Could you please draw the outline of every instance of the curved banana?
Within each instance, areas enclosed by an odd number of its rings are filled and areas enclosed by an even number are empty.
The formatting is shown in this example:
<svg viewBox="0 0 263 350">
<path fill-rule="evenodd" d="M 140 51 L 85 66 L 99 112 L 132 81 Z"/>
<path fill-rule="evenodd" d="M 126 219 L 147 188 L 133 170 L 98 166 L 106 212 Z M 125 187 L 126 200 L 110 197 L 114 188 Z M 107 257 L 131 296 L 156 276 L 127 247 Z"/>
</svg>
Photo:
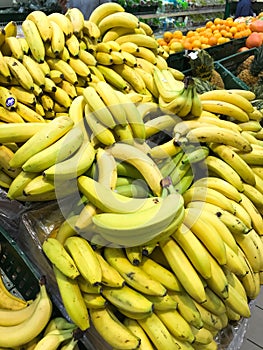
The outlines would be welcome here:
<svg viewBox="0 0 263 350">
<path fill-rule="evenodd" d="M 151 49 L 156 49 L 158 48 L 158 44 L 156 40 L 153 38 L 144 34 L 136 33 L 134 34 L 128 34 L 120 36 L 116 39 L 117 43 L 121 44 L 120 45 L 127 42 L 131 42 L 136 44 L 138 46 L 145 47 Z"/>
<path fill-rule="evenodd" d="M 38 132 L 19 148 L 10 162 L 10 167 L 16 168 L 20 166 L 32 156 L 50 145 L 57 140 L 71 129 L 73 125 L 73 121 L 67 117 L 59 117 L 49 122 L 51 123 L 46 124 L 44 128 Z"/>
<path fill-rule="evenodd" d="M 52 22 L 56 22 L 62 30 L 63 31 L 66 38 L 71 36 L 73 33 L 73 25 L 69 18 L 63 14 L 58 12 L 53 12 L 48 15 L 48 19 L 54 21 Z"/>
<path fill-rule="evenodd" d="M 65 38 L 64 33 L 60 26 L 54 21 L 51 19 L 49 19 L 49 22 L 52 29 L 52 35 L 50 43 L 51 49 L 55 56 L 59 56 L 62 52 L 64 48 L 65 44 Z"/>
<path fill-rule="evenodd" d="M 140 343 L 140 339 L 136 336 L 122 323 L 119 320 L 109 308 L 105 307 L 100 309 L 89 309 L 90 317 L 95 328 L 100 335 L 108 344 L 114 348 L 125 349 L 129 350 L 130 349 L 135 349 L 139 347 Z"/>
<path fill-rule="evenodd" d="M 202 100 L 202 106 L 203 110 L 218 114 L 222 114 L 241 122 L 246 122 L 249 120 L 249 116 L 247 112 L 231 102 L 213 100 L 213 99 Z"/>
<path fill-rule="evenodd" d="M 252 113 L 254 109 L 252 103 L 246 98 L 237 93 L 230 91 L 226 89 L 221 89 L 223 90 L 214 90 L 205 92 L 200 95 L 199 96 L 201 100 L 202 101 L 211 100 L 220 101 L 224 101 L 235 105 L 243 110 L 248 113 Z"/>
<path fill-rule="evenodd" d="M 49 20 L 48 16 L 45 13 L 45 12 L 38 10 L 34 10 L 27 15 L 26 19 L 28 19 L 34 22 L 36 25 L 39 31 L 41 37 L 44 42 L 49 41 L 51 41 L 52 33 L 52 29 Z"/>
<path fill-rule="evenodd" d="M 89 317 L 87 309 L 77 281 L 69 278 L 62 273 L 53 265 L 53 269 L 58 286 L 62 300 L 63 304 L 68 315 L 71 319 L 80 329 L 84 331 L 89 328 L 90 324 L 89 321 Z"/>
<path fill-rule="evenodd" d="M 1 145 L 0 148 L 0 166 L 3 171 L 9 176 L 12 178 L 15 178 L 19 173 L 21 169 L 19 168 L 15 169 L 11 169 L 9 165 L 9 163 L 14 156 L 14 152 L 11 149 L 4 145 Z"/>
<path fill-rule="evenodd" d="M 126 317 L 123 322 L 124 325 L 136 336 L 140 339 L 140 347 L 145 350 L 153 350 L 153 346 L 150 341 L 148 337 L 143 329 L 136 320 Z"/>
<path fill-rule="evenodd" d="M 79 271 L 83 278 L 87 280 L 91 285 L 96 285 L 101 283 L 102 275 L 100 265 L 98 260 L 92 248 L 87 240 L 81 237 L 75 236 L 67 238 L 64 244 L 65 248 L 71 256 L 75 263 Z"/>
<path fill-rule="evenodd" d="M 36 308 L 32 316 L 28 318 L 23 322 L 13 326 L 0 326 L 0 346 L 5 347 L 15 347 L 20 346 L 30 341 L 40 334 L 45 327 L 48 323 L 50 319 L 52 311 L 52 304 L 48 294 L 47 293 L 45 284 L 40 284 L 40 299 L 37 304 Z"/>
<path fill-rule="evenodd" d="M 102 19 L 101 20 L 98 24 L 98 27 L 102 36 L 110 29 L 116 27 L 116 26 L 127 27 L 132 29 L 139 28 L 139 22 L 138 18 L 134 15 L 130 13 L 126 12 L 116 12 L 109 14 Z"/>
<path fill-rule="evenodd" d="M 125 64 L 115 64 L 113 65 L 113 69 L 120 75 L 121 75 L 124 80 L 129 83 L 132 87 L 137 93 L 145 95 L 146 89 L 146 85 L 144 81 L 141 76 L 137 73 L 135 69 L 124 63 Z"/>
<path fill-rule="evenodd" d="M 84 139 L 83 143 L 75 153 L 70 157 L 66 159 L 51 166 L 45 170 L 43 174 L 46 179 L 49 179 L 60 182 L 62 180 L 66 180 L 73 179 L 81 175 L 87 171 L 90 167 L 95 157 L 95 151 L 93 146 L 88 139 Z"/>
<path fill-rule="evenodd" d="M 104 247 L 104 256 L 107 262 L 117 270 L 125 280 L 128 285 L 138 291 L 143 293 L 147 295 L 157 295 L 162 296 L 166 294 L 166 289 L 161 283 L 154 279 L 140 268 L 139 266 L 135 266 L 131 264 L 127 258 L 122 250 L 118 248 L 114 248 Z"/>
<path fill-rule="evenodd" d="M 206 166 L 208 170 L 208 172 L 211 172 L 220 178 L 221 178 L 228 182 L 236 188 L 239 192 L 243 192 L 244 190 L 243 183 L 240 177 L 236 171 L 234 169 L 221 159 L 215 156 L 211 155 L 209 155 L 204 161 L 204 166 Z"/>
<path fill-rule="evenodd" d="M 72 330 L 57 329 L 51 331 L 42 337 L 38 342 L 35 347 L 36 350 L 47 349 L 54 349 L 59 348 L 60 344 L 73 338 L 73 334 Z"/>
<path fill-rule="evenodd" d="M 23 310 L 28 307 L 26 306 L 28 305 L 26 301 L 21 298 L 14 295 L 8 290 L 3 281 L 3 277 L 1 275 L 0 277 L 0 291 L 1 297 L 0 306 L 1 308 L 13 311 L 18 311 Z"/>
<path fill-rule="evenodd" d="M 32 91 L 33 91 L 34 87 L 34 82 L 32 77 L 30 73 L 24 65 L 20 61 L 13 57 L 9 56 L 3 56 L 3 60 L 6 62 L 11 73 L 17 80 L 21 86 L 27 90 Z"/>
<path fill-rule="evenodd" d="M 159 169 L 154 161 L 147 155 L 142 151 L 141 151 L 136 147 L 126 144 L 116 143 L 108 149 L 109 153 L 113 155 L 116 159 L 130 163 L 132 165 L 139 170 L 139 171 L 143 176 L 147 184 L 151 189 L 154 195 L 160 196 L 162 191 L 161 185 L 162 175 Z"/>
<path fill-rule="evenodd" d="M 33 21 L 29 19 L 25 19 L 22 23 L 22 30 L 26 39 L 32 55 L 36 61 L 40 63 L 44 61 L 45 59 L 45 49 L 43 41 L 37 26 L 34 21 Z"/>
<path fill-rule="evenodd" d="M 198 301 L 203 302 L 206 300 L 204 287 L 200 278 L 196 271 L 191 264 L 188 258 L 178 244 L 172 238 L 168 238 L 168 239 L 160 241 L 160 246 L 171 268 L 174 272 L 180 282 L 191 297 Z"/>
<path fill-rule="evenodd" d="M 138 322 L 148 336 L 156 347 L 160 349 L 165 349 L 178 350 L 178 347 L 179 348 L 167 327 L 166 326 L 163 322 L 157 315 L 154 311 L 151 315 L 145 318 L 141 319 L 138 320 Z"/>
<path fill-rule="evenodd" d="M 263 224 L 263 220 L 261 215 L 251 200 L 243 193 L 241 193 L 241 200 L 240 205 L 246 210 L 249 215 L 250 216 L 253 228 L 260 234 L 261 231 L 262 233 Z"/>
<path fill-rule="evenodd" d="M 239 175 L 243 181 L 253 186 L 256 184 L 255 177 L 255 176 L 252 170 L 248 164 L 232 149 L 228 146 L 223 144 L 217 144 L 213 142 L 209 144 L 209 148 L 223 160 L 233 168 Z"/>
<path fill-rule="evenodd" d="M 137 212 L 124 214 L 118 213 L 106 213 L 96 214 L 92 219 L 94 226 L 93 228 L 95 232 L 99 233 L 107 240 L 117 245 L 123 245 L 130 246 L 143 244 L 154 239 L 158 239 L 158 235 L 170 225 L 172 221 L 177 219 L 178 211 L 182 206 L 182 202 L 177 194 L 171 194 L 164 198 L 161 204 L 158 207 L 157 205 L 145 210 Z"/>
<path fill-rule="evenodd" d="M 64 79 L 68 80 L 68 81 L 74 85 L 77 85 L 78 82 L 78 78 L 76 73 L 73 68 L 69 65 L 69 63 L 59 58 L 47 58 L 46 62 L 47 62 L 50 68 L 50 69 L 54 69 L 59 71 L 64 74 Z"/>
<path fill-rule="evenodd" d="M 73 29 L 73 34 L 74 34 L 78 37 L 79 35 L 80 37 L 84 27 L 84 16 L 80 9 L 76 7 L 72 7 L 74 8 L 68 8 L 65 14 L 65 17 L 69 18 L 70 22 L 72 23 Z"/>
</svg>

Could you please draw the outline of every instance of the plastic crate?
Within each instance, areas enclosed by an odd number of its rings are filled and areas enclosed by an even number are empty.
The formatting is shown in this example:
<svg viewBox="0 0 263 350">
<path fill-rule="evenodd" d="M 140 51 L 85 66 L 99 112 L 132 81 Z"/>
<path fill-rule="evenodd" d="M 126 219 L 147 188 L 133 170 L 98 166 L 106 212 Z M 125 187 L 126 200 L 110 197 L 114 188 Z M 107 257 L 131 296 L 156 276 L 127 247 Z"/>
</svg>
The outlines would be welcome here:
<svg viewBox="0 0 263 350">
<path fill-rule="evenodd" d="M 215 62 L 215 70 L 219 73 L 223 80 L 226 89 L 237 89 L 250 90 L 250 88 L 241 80 L 235 76 L 232 72 L 227 69 L 219 62 Z"/>
<path fill-rule="evenodd" d="M 22 252 L 13 239 L 11 239 L 4 229 L 0 226 L 0 264 L 1 272 L 4 278 L 4 282 L 8 290 L 13 294 L 17 296 L 21 297 L 26 300 L 34 299 L 39 290 L 38 276 L 32 266 L 23 252 Z"/>
<path fill-rule="evenodd" d="M 253 48 L 251 49 L 236 53 L 227 57 L 220 59 L 218 62 L 233 74 L 236 75 L 236 71 L 239 65 L 249 57 L 249 56 L 254 55 L 255 51 L 255 48 Z"/>
<path fill-rule="evenodd" d="M 246 37 L 243 38 L 230 40 L 231 41 L 218 45 L 212 46 L 208 48 L 204 49 L 211 55 L 215 62 L 219 60 L 237 53 L 238 49 L 245 45 Z M 187 54 L 191 52 L 191 50 L 187 50 L 189 51 L 184 51 L 173 54 L 168 57 L 167 62 L 170 67 L 183 71 L 190 69 L 189 59 L 187 58 Z"/>
</svg>

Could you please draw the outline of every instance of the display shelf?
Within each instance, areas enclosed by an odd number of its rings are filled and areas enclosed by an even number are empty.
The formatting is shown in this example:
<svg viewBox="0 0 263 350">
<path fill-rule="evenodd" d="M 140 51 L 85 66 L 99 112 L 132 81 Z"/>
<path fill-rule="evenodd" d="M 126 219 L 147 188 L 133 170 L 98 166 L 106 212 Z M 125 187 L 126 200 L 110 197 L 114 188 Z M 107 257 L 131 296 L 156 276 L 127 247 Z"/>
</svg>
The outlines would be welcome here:
<svg viewBox="0 0 263 350">
<path fill-rule="evenodd" d="M 181 11 L 177 12 L 171 12 L 166 13 L 166 12 L 161 13 L 149 14 L 138 14 L 137 16 L 143 19 L 157 18 L 166 17 L 164 18 L 173 17 L 182 17 L 196 14 L 200 13 L 200 8 L 198 8 L 194 10 Z M 209 14 L 217 12 L 224 12 L 225 8 L 224 6 L 219 7 L 218 5 L 218 7 L 208 8 L 202 8 L 202 14 Z"/>
</svg>

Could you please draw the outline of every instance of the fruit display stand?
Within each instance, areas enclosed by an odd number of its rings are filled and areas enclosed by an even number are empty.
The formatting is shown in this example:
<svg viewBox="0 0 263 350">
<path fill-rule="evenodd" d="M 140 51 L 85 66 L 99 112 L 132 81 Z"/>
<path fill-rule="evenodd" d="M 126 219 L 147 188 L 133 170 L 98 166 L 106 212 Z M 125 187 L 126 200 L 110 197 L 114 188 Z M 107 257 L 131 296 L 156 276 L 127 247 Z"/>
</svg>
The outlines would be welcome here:
<svg viewBox="0 0 263 350">
<path fill-rule="evenodd" d="M 42 251 L 42 243 L 46 238 L 54 233 L 63 220 L 63 216 L 57 203 L 55 201 L 36 210 L 32 209 L 22 215 L 19 229 L 16 235 L 12 240 L 18 248 L 20 254 L 25 255 L 29 265 L 34 272 L 35 276 L 42 275 L 48 276 L 49 281 L 48 283 L 50 294 L 54 304 L 64 317 L 68 318 L 67 314 L 61 301 L 57 287 L 53 280 L 54 276 L 50 265 Z M 247 328 L 248 320 L 243 318 L 240 321 L 231 323 L 217 335 L 216 339 L 218 346 L 218 350 L 237 350 L 241 347 Z M 91 327 L 86 331 L 86 335 L 80 341 L 86 350 L 111 350 L 112 348 L 104 341 L 91 324 Z M 250 302 L 251 311 L 255 302 Z M 4 234 L 8 237 L 6 233 Z"/>
</svg>

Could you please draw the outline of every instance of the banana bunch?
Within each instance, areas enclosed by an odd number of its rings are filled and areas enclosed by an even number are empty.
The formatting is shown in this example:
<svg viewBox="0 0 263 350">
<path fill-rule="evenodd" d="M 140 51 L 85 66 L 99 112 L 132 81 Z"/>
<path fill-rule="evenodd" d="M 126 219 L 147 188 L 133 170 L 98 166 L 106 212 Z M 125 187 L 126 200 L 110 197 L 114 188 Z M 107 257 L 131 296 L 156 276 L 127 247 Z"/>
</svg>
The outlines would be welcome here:
<svg viewBox="0 0 263 350">
<path fill-rule="evenodd" d="M 50 321 L 53 307 L 49 295 L 48 295 L 44 281 L 40 281 L 39 291 L 35 298 L 30 301 L 26 301 L 15 296 L 8 291 L 1 277 L 0 282 L 1 303 L 0 304 L 0 346 L 4 348 L 19 348 L 37 340 L 41 337 L 43 331 Z"/>
</svg>

